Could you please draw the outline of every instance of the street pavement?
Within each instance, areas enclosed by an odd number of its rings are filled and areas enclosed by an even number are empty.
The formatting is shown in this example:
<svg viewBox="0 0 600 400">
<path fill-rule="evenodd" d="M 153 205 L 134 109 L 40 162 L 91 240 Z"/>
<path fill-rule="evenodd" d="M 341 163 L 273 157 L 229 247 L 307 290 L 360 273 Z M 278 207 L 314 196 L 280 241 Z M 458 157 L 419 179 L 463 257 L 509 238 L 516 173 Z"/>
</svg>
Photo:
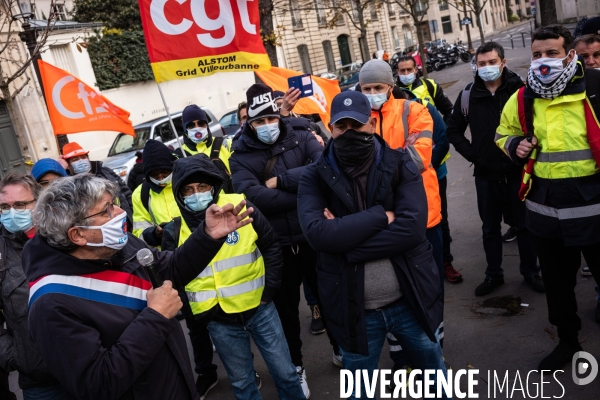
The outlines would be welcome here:
<svg viewBox="0 0 600 400">
<path fill-rule="evenodd" d="M 556 398 L 579 400 L 598 400 L 600 391 L 600 377 L 587 386 L 578 386 L 573 383 L 570 364 L 555 380 L 552 375 L 529 372 L 537 369 L 539 361 L 558 344 L 556 329 L 547 321 L 547 309 L 544 294 L 535 293 L 524 283 L 519 271 L 519 259 L 516 241 L 504 244 L 504 258 L 505 284 L 483 299 L 474 296 L 475 287 L 483 281 L 486 264 L 481 237 L 481 222 L 478 215 L 472 166 L 451 148 L 451 157 L 448 161 L 448 185 L 449 221 L 451 230 L 454 265 L 464 276 L 464 282 L 457 284 L 445 283 L 445 332 L 444 353 L 446 361 L 455 371 L 461 369 L 477 369 L 479 379 L 475 391 L 481 399 L 499 398 L 503 399 Z M 309 308 L 303 300 L 300 307 L 304 362 L 312 399 L 339 399 L 340 383 L 340 369 L 332 365 L 332 351 L 325 333 L 314 337 L 309 330 L 311 318 Z M 593 279 L 578 275 L 576 290 L 582 326 L 580 340 L 584 349 L 600 359 L 600 344 L 599 325 L 594 322 L 595 296 Z M 528 21 L 509 27 L 487 39 L 497 40 L 506 48 L 507 67 L 525 77 L 531 56 L 529 51 L 530 39 Z M 448 97 L 454 102 L 463 87 L 472 80 L 470 65 L 461 61 L 454 66 L 429 75 L 443 85 Z M 502 316 L 489 307 L 481 310 L 479 305 L 482 301 L 501 296 L 515 296 L 523 307 L 517 307 L 515 316 Z M 261 393 L 264 399 L 277 399 L 277 392 L 259 351 L 254 346 L 255 366 L 263 381 Z M 215 352 L 215 362 L 218 366 L 219 383 L 205 399 L 234 399 L 224 367 Z M 379 368 L 392 368 L 386 343 L 379 364 Z M 495 373 L 500 384 L 507 378 L 503 390 L 493 384 Z M 16 373 L 11 375 L 11 387 L 17 391 Z M 510 34 L 519 39 L 511 50 Z M 522 44 L 520 32 L 525 32 L 526 48 Z M 466 389 L 464 377 L 460 388 Z M 477 48 L 479 40 L 472 43 Z"/>
</svg>

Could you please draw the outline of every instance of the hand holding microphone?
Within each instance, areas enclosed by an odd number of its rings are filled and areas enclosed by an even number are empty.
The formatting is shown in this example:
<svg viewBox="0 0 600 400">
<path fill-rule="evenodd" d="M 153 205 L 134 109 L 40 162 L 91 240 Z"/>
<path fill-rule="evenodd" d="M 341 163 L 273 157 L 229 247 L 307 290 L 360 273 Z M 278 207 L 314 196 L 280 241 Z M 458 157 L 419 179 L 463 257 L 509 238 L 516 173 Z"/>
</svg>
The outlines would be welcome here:
<svg viewBox="0 0 600 400">
<path fill-rule="evenodd" d="M 173 287 L 170 280 L 163 281 L 154 264 L 154 257 L 151 251 L 145 248 L 138 251 L 137 256 L 138 262 L 144 267 L 148 274 L 153 288 L 147 292 L 147 306 L 153 309 L 168 319 L 174 318 L 182 307 L 182 302 L 177 291 Z"/>
</svg>

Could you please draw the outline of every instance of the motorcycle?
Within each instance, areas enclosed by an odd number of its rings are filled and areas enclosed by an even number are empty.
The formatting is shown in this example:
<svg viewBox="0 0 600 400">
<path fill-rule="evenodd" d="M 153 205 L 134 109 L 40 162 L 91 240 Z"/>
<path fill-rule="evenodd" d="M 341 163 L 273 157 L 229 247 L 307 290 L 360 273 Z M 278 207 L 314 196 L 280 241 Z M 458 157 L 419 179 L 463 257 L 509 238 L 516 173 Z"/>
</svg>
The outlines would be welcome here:
<svg viewBox="0 0 600 400">
<path fill-rule="evenodd" d="M 463 62 L 466 63 L 470 62 L 472 58 L 472 54 L 468 51 L 467 47 L 462 44 L 462 40 L 461 42 L 460 40 L 456 46 L 456 49 L 458 53 L 458 55 Z"/>
</svg>

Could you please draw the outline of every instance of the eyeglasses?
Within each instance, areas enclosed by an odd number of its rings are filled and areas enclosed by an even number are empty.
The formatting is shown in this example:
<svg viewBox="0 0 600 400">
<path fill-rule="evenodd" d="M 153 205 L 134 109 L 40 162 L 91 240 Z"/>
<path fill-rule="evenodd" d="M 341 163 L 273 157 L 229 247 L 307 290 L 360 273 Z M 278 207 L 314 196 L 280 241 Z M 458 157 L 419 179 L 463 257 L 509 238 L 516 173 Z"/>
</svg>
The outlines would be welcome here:
<svg viewBox="0 0 600 400">
<path fill-rule="evenodd" d="M 201 184 L 195 184 L 194 186 L 190 185 L 185 186 L 182 190 L 182 192 L 184 196 L 188 196 L 198 192 L 203 193 L 211 190 L 212 186 L 208 184 L 203 183 Z"/>
<path fill-rule="evenodd" d="M 11 208 L 15 209 L 16 212 L 22 212 L 26 210 L 28 205 L 36 201 L 34 198 L 33 200 L 27 201 L 18 201 L 13 204 L 14 205 L 4 204 L 0 204 L 0 209 L 2 214 L 6 215 L 10 213 Z"/>
<path fill-rule="evenodd" d="M 113 199 L 111 203 L 109 203 L 107 207 L 103 210 L 97 213 L 87 216 L 82 219 L 88 219 L 105 213 L 107 214 L 109 218 L 113 218 L 116 214 L 115 213 L 114 206 L 120 207 L 120 200 L 117 196 L 117 198 Z"/>
</svg>

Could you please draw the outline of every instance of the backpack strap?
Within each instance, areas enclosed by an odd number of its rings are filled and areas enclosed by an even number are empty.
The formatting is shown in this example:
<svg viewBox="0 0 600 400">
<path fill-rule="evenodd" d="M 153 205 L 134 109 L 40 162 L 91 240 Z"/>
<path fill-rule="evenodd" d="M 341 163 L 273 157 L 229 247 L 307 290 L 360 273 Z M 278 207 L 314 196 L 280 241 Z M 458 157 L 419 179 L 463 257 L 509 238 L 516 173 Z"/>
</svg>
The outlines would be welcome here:
<svg viewBox="0 0 600 400">
<path fill-rule="evenodd" d="M 468 122 L 469 107 L 470 93 L 474 82 L 470 82 L 463 90 L 461 96 L 461 110 L 466 121 L 467 120 Z"/>
<path fill-rule="evenodd" d="M 173 238 L 176 249 L 178 246 L 182 224 L 182 218 L 183 217 L 179 216 L 177 217 L 176 217 L 172 220 L 174 229 L 174 236 Z"/>
<path fill-rule="evenodd" d="M 219 159 L 219 158 L 221 147 L 224 141 L 224 137 L 214 137 L 212 145 L 210 155 L 210 159 L 214 161 L 215 159 Z"/>
<path fill-rule="evenodd" d="M 427 87 L 428 92 L 431 96 L 432 100 L 435 98 L 436 92 L 436 88 L 428 79 L 422 78 L 421 79 L 422 83 Z"/>
<path fill-rule="evenodd" d="M 265 169 L 263 173 L 263 179 L 265 182 L 269 179 L 270 175 L 279 156 L 279 154 L 272 156 L 267 162 Z"/>
<path fill-rule="evenodd" d="M 150 201 L 150 184 L 146 181 L 145 180 L 142 184 L 141 193 L 141 198 L 142 204 L 146 210 L 147 210 L 150 215 L 152 220 L 155 225 L 158 225 L 151 209 L 149 199 Z"/>
</svg>

